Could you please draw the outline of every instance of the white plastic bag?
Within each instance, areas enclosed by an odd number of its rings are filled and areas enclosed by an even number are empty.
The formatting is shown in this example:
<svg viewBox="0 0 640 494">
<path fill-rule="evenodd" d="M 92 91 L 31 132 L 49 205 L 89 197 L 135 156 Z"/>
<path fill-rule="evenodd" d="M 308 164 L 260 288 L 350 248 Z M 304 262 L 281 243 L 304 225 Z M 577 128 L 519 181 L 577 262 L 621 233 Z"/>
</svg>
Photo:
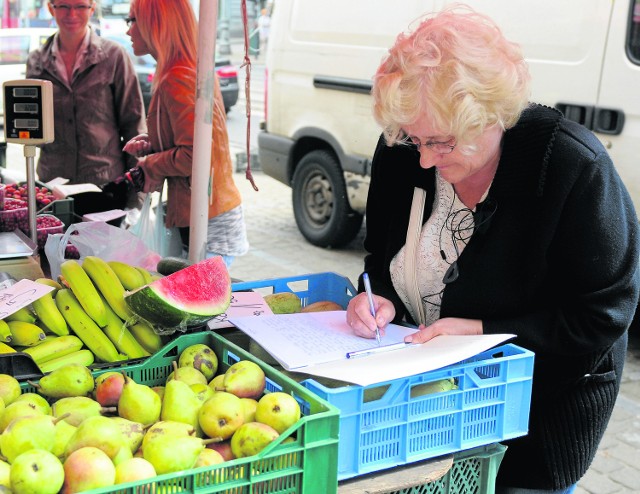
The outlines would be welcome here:
<svg viewBox="0 0 640 494">
<path fill-rule="evenodd" d="M 65 254 L 66 246 L 70 243 L 76 247 L 80 255 L 80 260 L 89 255 L 97 256 L 107 261 L 114 260 L 124 262 L 131 265 L 143 267 L 151 271 L 156 271 L 158 261 L 162 258 L 159 254 L 149 249 L 141 239 L 127 230 L 110 225 L 104 222 L 81 222 L 70 225 L 65 233 L 49 235 L 45 245 L 45 252 L 50 268 L 51 278 L 56 280 L 60 273 L 60 266 L 65 260 Z"/>
<path fill-rule="evenodd" d="M 163 193 L 161 192 L 154 212 L 152 205 L 153 199 L 153 194 L 149 193 L 146 196 L 137 222 L 129 228 L 130 232 L 142 239 L 148 248 L 164 257 L 173 256 L 181 257 L 182 249 L 182 244 L 179 232 L 177 228 L 166 228 L 164 221 L 164 205 L 161 199 Z"/>
</svg>

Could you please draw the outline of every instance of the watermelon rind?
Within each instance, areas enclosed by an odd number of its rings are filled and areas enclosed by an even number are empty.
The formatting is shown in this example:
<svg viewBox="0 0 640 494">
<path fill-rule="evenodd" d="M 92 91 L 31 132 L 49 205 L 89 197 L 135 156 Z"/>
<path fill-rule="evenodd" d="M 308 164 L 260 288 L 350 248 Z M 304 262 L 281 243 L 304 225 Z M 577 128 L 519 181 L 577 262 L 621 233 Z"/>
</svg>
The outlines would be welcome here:
<svg viewBox="0 0 640 494">
<path fill-rule="evenodd" d="M 200 262 L 157 280 L 125 295 L 125 303 L 137 317 L 145 320 L 158 332 L 165 334 L 172 332 L 171 330 L 184 330 L 189 327 L 202 325 L 214 316 L 224 313 L 229 306 L 231 297 L 231 280 L 223 260 L 218 256 Z"/>
</svg>

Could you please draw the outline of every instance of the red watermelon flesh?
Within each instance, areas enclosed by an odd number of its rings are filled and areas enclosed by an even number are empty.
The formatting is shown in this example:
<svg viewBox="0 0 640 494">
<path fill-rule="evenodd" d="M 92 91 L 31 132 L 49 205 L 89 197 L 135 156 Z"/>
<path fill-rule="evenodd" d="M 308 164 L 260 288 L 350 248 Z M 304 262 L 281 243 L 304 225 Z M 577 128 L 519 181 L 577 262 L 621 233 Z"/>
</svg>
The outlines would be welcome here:
<svg viewBox="0 0 640 494">
<path fill-rule="evenodd" d="M 231 291 L 231 280 L 224 261 L 219 255 L 187 267 L 125 295 L 125 301 L 133 313 L 150 323 L 153 327 L 166 333 L 168 328 L 182 328 L 202 324 L 213 317 L 226 311 L 230 303 Z"/>
</svg>

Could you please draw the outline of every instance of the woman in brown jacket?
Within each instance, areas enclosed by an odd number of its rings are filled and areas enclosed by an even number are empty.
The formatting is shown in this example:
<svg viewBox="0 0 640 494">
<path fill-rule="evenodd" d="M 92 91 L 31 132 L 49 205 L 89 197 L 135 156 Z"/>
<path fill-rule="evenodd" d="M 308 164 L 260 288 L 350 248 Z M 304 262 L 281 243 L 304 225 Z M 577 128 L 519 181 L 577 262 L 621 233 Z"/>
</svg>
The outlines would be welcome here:
<svg viewBox="0 0 640 494">
<path fill-rule="evenodd" d="M 147 192 L 158 190 L 166 178 L 168 184 L 166 226 L 179 228 L 184 246 L 188 244 L 190 219 L 191 185 L 196 89 L 197 22 L 189 0 L 135 0 L 131 3 L 127 34 L 131 37 L 134 53 L 139 56 L 149 53 L 158 61 L 153 83 L 153 93 L 147 118 L 148 134 L 142 134 L 130 140 L 124 147 L 125 151 L 139 158 L 137 166 L 128 171 L 119 183 L 129 184 L 135 189 Z M 218 81 L 215 77 L 210 178 L 212 182 L 209 203 L 207 246 L 207 256 L 222 255 L 229 266 L 234 256 L 245 254 L 248 249 L 246 231 L 241 204 L 241 196 L 234 182 L 226 123 L 226 115 Z"/>
</svg>

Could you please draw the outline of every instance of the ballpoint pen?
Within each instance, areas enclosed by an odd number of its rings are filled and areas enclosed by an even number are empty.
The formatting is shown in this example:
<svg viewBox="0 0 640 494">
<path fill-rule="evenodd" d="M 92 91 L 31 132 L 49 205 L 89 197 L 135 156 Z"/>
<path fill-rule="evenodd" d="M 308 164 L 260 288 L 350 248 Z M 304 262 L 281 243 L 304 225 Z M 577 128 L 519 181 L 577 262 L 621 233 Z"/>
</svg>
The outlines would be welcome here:
<svg viewBox="0 0 640 494">
<path fill-rule="evenodd" d="M 369 278 L 366 272 L 363 275 L 363 281 L 368 299 L 372 316 L 375 318 L 376 314 L 372 291 Z M 376 340 L 379 346 L 381 342 L 380 337 L 380 333 L 378 325 L 376 323 Z"/>
</svg>

